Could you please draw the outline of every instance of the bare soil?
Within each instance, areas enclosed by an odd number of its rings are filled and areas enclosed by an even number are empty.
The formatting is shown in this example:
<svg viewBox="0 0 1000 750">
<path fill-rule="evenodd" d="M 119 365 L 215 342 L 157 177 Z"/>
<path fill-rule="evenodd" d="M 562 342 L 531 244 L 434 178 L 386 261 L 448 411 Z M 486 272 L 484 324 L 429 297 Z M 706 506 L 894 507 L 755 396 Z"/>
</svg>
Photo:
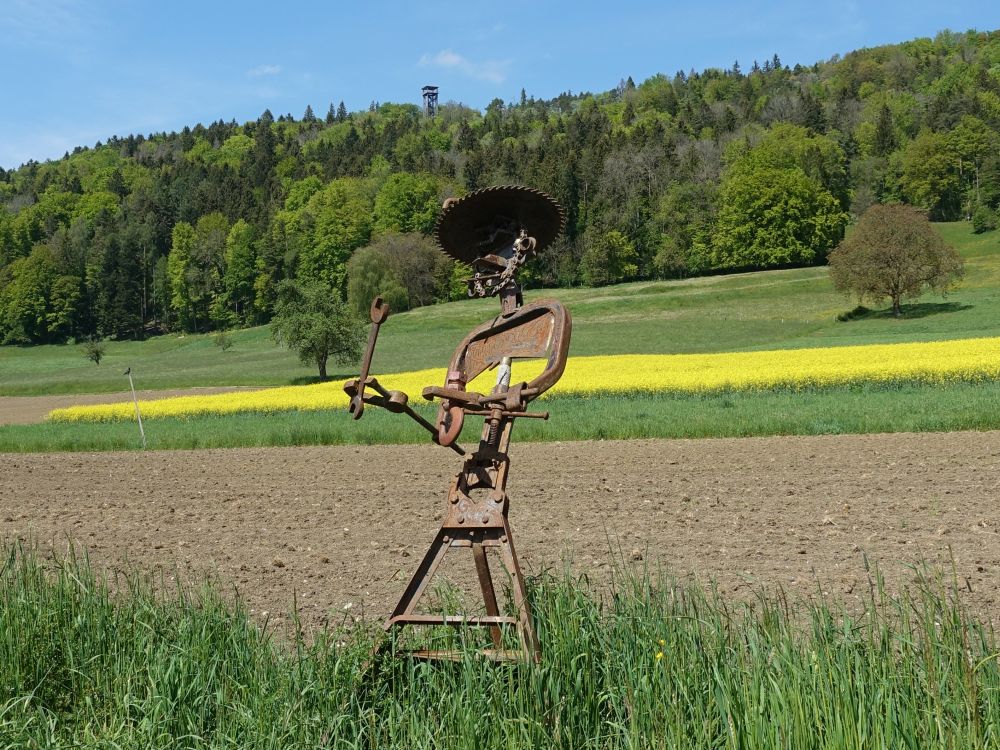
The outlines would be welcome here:
<svg viewBox="0 0 1000 750">
<path fill-rule="evenodd" d="M 13 424 L 31 424 L 43 422 L 50 411 L 57 408 L 65 408 L 69 406 L 115 403 L 132 401 L 131 391 L 116 393 L 47 395 L 41 396 L 0 396 L 0 425 Z M 135 393 L 140 400 L 144 400 L 193 395 L 204 395 L 242 390 L 259 390 L 254 386 L 219 386 L 217 387 L 196 387 L 183 389 L 161 390 L 140 390 Z"/>
<path fill-rule="evenodd" d="M 879 562 L 892 588 L 913 580 L 912 562 L 929 561 L 951 575 L 953 563 L 962 599 L 979 615 L 1000 622 L 1000 507 L 1000 432 L 521 444 L 512 449 L 511 518 L 520 555 L 529 573 L 571 562 L 573 569 L 605 580 L 621 546 L 627 564 L 661 564 L 676 575 L 716 581 L 724 594 L 747 598 L 762 585 L 808 596 L 822 590 L 850 605 L 868 589 L 865 561 Z M 0 454 L 0 538 L 18 538 L 62 548 L 72 539 L 103 567 L 131 566 L 190 579 L 207 574 L 239 593 L 256 613 L 281 623 L 290 611 L 295 591 L 303 620 L 313 625 L 362 614 L 379 619 L 388 613 L 438 527 L 448 481 L 459 465 L 452 452 L 429 446 L 330 447 L 75 454 Z M 472 568 L 461 549 L 448 556 Z"/>
</svg>

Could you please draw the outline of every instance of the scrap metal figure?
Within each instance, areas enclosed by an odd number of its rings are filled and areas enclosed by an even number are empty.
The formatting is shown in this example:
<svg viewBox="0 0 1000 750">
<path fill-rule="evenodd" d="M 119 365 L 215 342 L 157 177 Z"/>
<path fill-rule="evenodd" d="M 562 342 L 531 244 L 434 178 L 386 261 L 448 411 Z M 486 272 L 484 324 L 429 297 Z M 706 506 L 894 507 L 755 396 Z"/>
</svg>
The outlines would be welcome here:
<svg viewBox="0 0 1000 750">
<path fill-rule="evenodd" d="M 387 632 L 403 626 L 438 625 L 487 627 L 494 645 L 482 654 L 495 660 L 540 659 L 540 652 L 508 518 L 509 498 L 505 490 L 510 466 L 508 449 L 515 418 L 548 418 L 548 412 L 527 412 L 528 404 L 556 383 L 564 371 L 572 326 L 568 312 L 557 301 L 545 300 L 524 305 L 516 274 L 530 257 L 550 244 L 563 230 L 565 219 L 561 206 L 544 193 L 517 185 L 482 189 L 460 199 L 445 201 L 436 229 L 437 242 L 444 252 L 474 269 L 467 293 L 474 297 L 500 296 L 501 314 L 477 327 L 461 342 L 451 360 L 444 385 L 423 388 L 424 399 L 441 401 L 433 424 L 410 408 L 408 394 L 386 389 L 368 374 L 379 327 L 389 314 L 388 306 L 378 297 L 371 306 L 372 329 L 359 378 L 347 382 L 343 389 L 352 398 L 349 410 L 355 419 L 361 418 L 365 403 L 408 415 L 430 432 L 433 441 L 462 455 L 463 465 L 450 484 L 443 523 L 384 627 Z M 442 616 L 415 613 L 416 606 L 449 549 L 461 547 L 471 548 L 485 606 L 486 616 Z M 485 550 L 495 548 L 511 581 L 515 616 L 501 616 Z M 470 453 L 455 443 L 468 416 L 485 418 L 477 450 Z M 511 382 L 513 360 L 546 358 L 541 374 L 526 382 Z M 487 395 L 466 388 L 478 376 L 490 368 L 497 371 L 495 385 Z M 521 650 L 504 649 L 501 626 L 516 626 Z M 413 656 L 442 659 L 457 658 L 456 651 L 416 651 Z"/>
</svg>

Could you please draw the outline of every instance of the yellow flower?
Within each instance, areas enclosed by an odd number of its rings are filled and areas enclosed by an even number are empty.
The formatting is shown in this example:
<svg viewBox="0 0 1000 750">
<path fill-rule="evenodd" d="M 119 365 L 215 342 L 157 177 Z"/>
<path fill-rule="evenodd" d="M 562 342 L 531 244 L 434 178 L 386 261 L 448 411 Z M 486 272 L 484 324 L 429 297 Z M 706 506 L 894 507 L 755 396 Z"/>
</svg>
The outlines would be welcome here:
<svg viewBox="0 0 1000 750">
<path fill-rule="evenodd" d="M 723 391 L 759 391 L 777 388 L 801 389 L 854 384 L 908 382 L 939 383 L 960 381 L 973 382 L 1000 379 L 1000 337 L 948 341 L 703 354 L 647 355 L 612 355 L 569 358 L 563 377 L 549 394 L 577 396 L 591 396 L 638 393 L 703 393 Z M 140 402 L 143 418 L 230 414 L 242 412 L 273 413 L 281 411 L 343 409 L 349 402 L 338 382 L 296 386 L 202 396 L 189 396 Z M 62 422 L 83 421 L 101 422 L 135 420 L 132 402 L 72 407 L 50 411 L 49 420 Z M 378 376 L 386 388 L 406 391 L 415 402 L 424 386 L 444 384 L 445 369 L 429 369 Z M 535 360 L 515 362 L 513 375 L 516 381 L 528 381 L 542 371 L 545 362 Z M 488 370 L 467 386 L 471 391 L 488 392 L 496 375 Z"/>
<path fill-rule="evenodd" d="M 657 642 L 659 642 L 660 646 L 665 646 L 665 639 L 661 639 Z"/>
<path fill-rule="evenodd" d="M 664 654 L 662 651 L 658 651 L 655 655 L 655 659 L 658 661 L 663 659 L 664 658 Z"/>
</svg>

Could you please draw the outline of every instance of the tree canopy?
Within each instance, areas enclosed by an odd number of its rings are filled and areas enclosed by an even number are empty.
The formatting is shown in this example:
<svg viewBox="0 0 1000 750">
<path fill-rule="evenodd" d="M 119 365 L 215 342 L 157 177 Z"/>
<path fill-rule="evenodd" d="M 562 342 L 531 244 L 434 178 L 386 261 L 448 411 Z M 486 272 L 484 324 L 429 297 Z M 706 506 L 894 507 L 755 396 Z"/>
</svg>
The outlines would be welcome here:
<svg viewBox="0 0 1000 750">
<path fill-rule="evenodd" d="M 103 337 L 132 338 L 163 330 L 201 331 L 265 323 L 272 318 L 283 281 L 320 282 L 347 295 L 352 258 L 390 234 L 430 236 L 441 200 L 493 184 L 520 182 L 555 196 L 566 211 L 566 234 L 526 267 L 523 279 L 534 285 L 612 284 L 627 280 L 686 276 L 732 268 L 821 263 L 841 238 L 849 216 L 860 217 L 870 205 L 906 201 L 938 221 L 972 217 L 979 232 L 1000 225 L 1000 32 L 969 31 L 860 50 L 811 65 L 785 66 L 776 56 L 752 64 L 652 76 L 601 92 L 565 92 L 549 99 L 494 100 L 482 111 L 447 102 L 430 118 L 413 103 L 382 103 L 351 113 L 340 100 L 306 107 L 302 118 L 265 111 L 253 121 L 195 124 L 178 132 L 135 134 L 76 148 L 61 159 L 0 171 L 0 343 L 39 343 Z M 402 282 L 409 306 L 448 297 L 442 292 L 416 295 Z M 361 254 L 372 277 L 376 253 Z"/>
<path fill-rule="evenodd" d="M 830 255 L 829 266 L 831 279 L 838 290 L 856 296 L 861 300 L 878 301 L 887 298 L 891 301 L 893 314 L 898 317 L 902 314 L 902 299 L 915 299 L 928 289 L 944 293 L 960 279 L 963 273 L 963 262 L 955 250 L 947 245 L 930 224 L 924 211 L 909 205 L 874 205 L 867 210 L 852 232 Z"/>
<path fill-rule="evenodd" d="M 303 364 L 316 364 L 321 379 L 327 379 L 327 364 L 330 359 L 344 364 L 359 359 L 365 335 L 364 321 L 352 313 L 336 291 L 319 281 L 303 281 L 285 280 L 279 284 L 271 327 L 275 340 L 296 352 Z"/>
</svg>

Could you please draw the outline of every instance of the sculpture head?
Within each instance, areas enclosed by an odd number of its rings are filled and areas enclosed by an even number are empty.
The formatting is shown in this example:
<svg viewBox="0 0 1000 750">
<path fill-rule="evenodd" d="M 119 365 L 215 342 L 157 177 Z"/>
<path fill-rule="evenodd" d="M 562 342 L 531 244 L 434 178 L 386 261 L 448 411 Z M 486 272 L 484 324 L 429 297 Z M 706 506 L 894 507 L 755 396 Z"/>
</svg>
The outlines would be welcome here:
<svg viewBox="0 0 1000 750">
<path fill-rule="evenodd" d="M 562 207 L 545 193 L 521 186 L 497 186 L 479 190 L 461 198 L 445 200 L 435 233 L 440 248 L 451 257 L 472 266 L 474 275 L 468 281 L 468 295 L 474 297 L 501 296 L 503 315 L 510 315 L 522 301 L 516 275 L 529 258 L 552 243 L 564 228 L 565 216 Z"/>
</svg>

